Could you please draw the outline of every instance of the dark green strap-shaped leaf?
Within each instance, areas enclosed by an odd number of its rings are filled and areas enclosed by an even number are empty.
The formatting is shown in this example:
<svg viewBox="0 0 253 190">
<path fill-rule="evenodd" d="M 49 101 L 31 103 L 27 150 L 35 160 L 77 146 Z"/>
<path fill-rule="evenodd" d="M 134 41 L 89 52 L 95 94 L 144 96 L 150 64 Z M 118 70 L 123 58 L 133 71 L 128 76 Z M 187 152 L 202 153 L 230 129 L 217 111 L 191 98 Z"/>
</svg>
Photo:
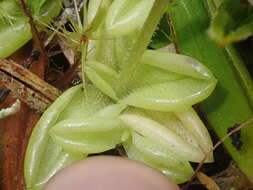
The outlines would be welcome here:
<svg viewBox="0 0 253 190">
<path fill-rule="evenodd" d="M 227 52 L 231 59 L 231 63 L 234 67 L 238 74 L 242 85 L 249 99 L 252 109 L 253 107 L 253 82 L 251 77 L 245 65 L 243 60 L 233 45 L 226 45 L 232 42 L 237 40 L 241 40 L 244 38 L 248 37 L 251 33 L 251 25 L 252 16 L 249 16 L 249 17 L 245 19 L 243 18 L 239 21 L 241 25 L 237 27 L 238 26 L 234 26 L 235 28 L 228 31 L 228 34 L 225 35 L 223 40 L 226 41 L 225 45 L 225 48 Z M 224 0 L 219 2 L 221 3 L 218 3 L 214 0 L 206 0 L 210 16 L 213 18 L 209 30 L 211 30 L 216 27 L 215 26 L 215 17 L 218 21 L 219 19 L 219 14 L 221 14 L 224 12 L 223 8 L 228 15 L 230 15 L 229 19 L 235 19 L 232 17 L 236 17 L 240 16 L 236 14 L 230 14 L 230 0 Z M 242 14 L 242 9 L 243 11 L 244 9 L 247 13 L 247 9 L 251 9 L 250 7 L 244 6 L 246 2 L 242 3 L 243 2 L 233 1 L 239 6 L 236 6 L 232 9 L 239 10 L 240 10 L 240 15 L 248 15 L 243 12 Z M 229 21 L 224 20 L 224 24 L 228 27 L 227 28 L 223 28 L 225 27 L 221 25 L 221 26 L 217 25 L 218 28 L 224 32 L 229 27 L 234 27 L 232 26 L 228 26 L 230 25 Z M 213 2 L 213 6 L 209 5 Z M 219 7 L 223 7 L 219 9 L 218 10 Z"/>
<path fill-rule="evenodd" d="M 229 43 L 244 40 L 248 38 L 248 37 L 252 35 L 253 29 L 253 14 L 252 14 L 244 20 L 243 21 L 239 26 L 228 34 L 225 39 L 226 43 Z"/>
<path fill-rule="evenodd" d="M 238 76 L 230 62 L 231 60 L 223 49 L 210 40 L 206 32 L 210 22 L 208 13 L 202 0 L 175 0 L 175 2 L 171 8 L 171 18 L 177 42 L 181 52 L 182 53 L 197 59 L 207 66 L 214 74 L 218 81 L 217 87 L 213 94 L 202 104 L 203 111 L 207 114 L 208 121 L 213 127 L 217 134 L 221 137 L 225 136 L 227 132 L 227 129 L 237 123 L 240 123 L 248 119 L 253 116 L 253 113 L 243 89 L 239 81 Z M 230 140 L 225 141 L 225 146 L 233 158 L 250 179 L 253 179 L 253 143 L 252 139 L 253 129 L 252 125 L 242 130 L 241 137 L 243 144 L 242 149 L 239 151 L 234 148 Z"/>
<path fill-rule="evenodd" d="M 214 9 L 214 13 L 212 17 L 211 25 L 209 29 L 209 34 L 219 43 L 223 45 L 229 44 L 229 43 L 243 39 L 249 36 L 250 35 L 253 28 L 252 25 L 252 19 L 251 17 L 247 18 L 248 17 L 247 12 L 248 14 L 249 7 L 248 3 L 238 0 L 225 0 L 218 6 L 216 12 Z M 208 2 L 212 1 L 214 0 L 208 0 Z"/>
</svg>

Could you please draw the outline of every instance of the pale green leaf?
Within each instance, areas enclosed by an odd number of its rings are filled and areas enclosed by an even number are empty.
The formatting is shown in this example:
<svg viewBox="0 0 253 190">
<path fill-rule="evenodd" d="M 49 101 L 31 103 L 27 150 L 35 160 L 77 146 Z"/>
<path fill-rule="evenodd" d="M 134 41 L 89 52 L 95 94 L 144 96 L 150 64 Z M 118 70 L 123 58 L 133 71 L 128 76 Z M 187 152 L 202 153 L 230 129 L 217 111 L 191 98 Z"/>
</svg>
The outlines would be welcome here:
<svg viewBox="0 0 253 190">
<path fill-rule="evenodd" d="M 182 79 L 174 81 L 152 85 L 137 89 L 124 98 L 121 102 L 125 104 L 137 107 L 151 110 L 164 111 L 180 110 L 191 106 L 207 98 L 211 93 L 214 89 L 217 81 L 212 81 L 202 80 L 190 78 L 185 78 L 187 79 Z"/>
<path fill-rule="evenodd" d="M 45 112 L 38 123 L 36 125 L 30 138 L 25 158 L 25 169 L 24 169 L 26 185 L 28 189 L 32 189 L 39 185 L 40 186 L 47 182 L 44 180 L 37 180 L 38 176 L 40 176 L 40 179 L 48 179 L 49 175 L 57 172 L 57 170 L 61 168 L 56 166 L 55 170 L 48 171 L 41 173 L 42 170 L 45 166 L 43 160 L 47 159 L 47 162 L 54 162 L 53 165 L 59 165 L 62 167 L 66 166 L 68 162 L 68 159 L 62 162 L 63 157 L 67 155 L 61 150 L 63 149 L 58 146 L 54 144 L 49 136 L 48 132 L 51 127 L 56 123 L 59 116 L 64 109 L 68 106 L 72 99 L 75 94 L 79 92 L 81 86 L 77 86 L 67 91 L 54 102 Z M 62 152 L 60 157 L 59 156 L 56 152 Z M 81 156 L 77 156 L 78 160 Z"/>
<path fill-rule="evenodd" d="M 205 154 L 209 154 L 208 159 L 206 159 L 206 161 L 213 162 L 213 157 L 212 150 L 213 146 L 211 138 L 208 131 L 206 127 L 199 117 L 195 111 L 192 107 L 182 111 L 176 112 L 175 112 L 177 116 L 183 124 L 188 131 L 194 136 L 202 150 Z"/>
<path fill-rule="evenodd" d="M 105 24 L 106 22 L 106 32 L 111 35 L 116 36 L 128 35 L 130 33 L 138 29 L 139 28 L 141 28 L 151 9 L 153 5 L 154 1 L 155 0 L 148 0 L 150 1 L 142 0 L 138 1 L 134 0 L 115 0 L 110 7 L 107 14 Z"/>
<path fill-rule="evenodd" d="M 81 84 L 68 90 L 64 93 L 46 110 L 37 124 L 34 129 L 29 142 L 26 154 L 25 163 L 25 177 L 26 183 L 28 188 L 32 189 L 38 186 L 40 188 L 51 178 L 53 174 L 63 167 L 70 163 L 83 157 L 82 153 L 71 155 L 64 151 L 62 147 L 54 143 L 53 139 L 49 136 L 49 132 L 52 127 L 63 120 L 77 120 L 81 118 L 89 117 L 102 108 L 112 102 L 105 96 L 93 86 L 89 85 L 83 90 Z M 46 165 L 49 164 L 50 166 Z M 54 166 L 56 167 L 49 167 Z"/>
<path fill-rule="evenodd" d="M 12 1 L 8 0 L 10 1 L 0 1 L 0 58 L 6 58 L 22 46 L 31 39 L 32 35 L 30 30 L 30 26 L 28 22 L 28 19 L 24 14 L 20 8 L 16 3 L 17 2 Z"/>
<path fill-rule="evenodd" d="M 87 133 L 100 132 L 112 130 L 118 127 L 119 126 L 119 122 L 118 117 L 119 115 L 123 110 L 126 106 L 117 104 L 114 104 L 107 106 L 104 108 L 95 113 L 91 116 L 86 118 L 84 117 L 77 118 L 73 119 L 66 119 L 59 122 L 54 126 L 52 128 L 50 132 L 52 136 L 57 135 L 61 135 L 73 133 Z M 86 109 L 88 108 L 83 108 Z"/>
<path fill-rule="evenodd" d="M 155 111 L 147 110 L 136 108 L 132 108 L 123 113 L 127 113 L 140 115 L 144 117 L 146 117 L 153 120 L 167 128 L 172 131 L 179 136 L 187 143 L 191 145 L 196 148 L 199 148 L 200 146 L 197 140 L 193 135 L 183 124 L 179 119 L 174 112 L 167 112 Z"/>
<path fill-rule="evenodd" d="M 90 67 L 88 66 L 87 65 L 84 69 L 84 70 L 88 77 L 92 82 L 95 85 L 104 93 L 113 99 L 116 100 L 118 99 L 114 90 L 110 84 L 105 80 L 103 79 L 101 75 L 100 75 L 94 70 Z"/>
<path fill-rule="evenodd" d="M 105 80 L 112 84 L 116 82 L 117 79 L 118 81 L 118 73 L 108 65 L 95 61 L 88 61 L 87 60 L 86 65 L 92 68 L 97 73 Z"/>
<path fill-rule="evenodd" d="M 163 165 L 168 167 L 173 168 L 186 174 L 190 175 L 194 172 L 193 171 L 189 163 L 186 158 L 178 156 L 177 153 L 174 152 L 168 149 L 164 146 L 158 144 L 151 140 L 140 135 L 136 133 L 132 133 L 132 142 L 135 147 L 144 155 L 149 158 Z"/>
<path fill-rule="evenodd" d="M 115 128 L 112 130 L 103 131 L 88 133 L 75 133 L 75 132 L 63 134 L 61 133 L 52 135 L 53 141 L 59 145 L 65 150 L 68 152 L 78 154 L 83 153 L 87 154 L 94 153 L 98 153 L 106 151 L 115 148 L 115 146 L 121 142 L 121 139 L 123 131 L 121 128 Z"/>
<path fill-rule="evenodd" d="M 113 0 L 91 0 L 93 1 L 89 1 L 88 8 L 88 16 L 87 14 L 88 20 L 88 33 L 90 33 L 94 31 L 101 25 L 104 20 L 104 18 L 106 15 L 108 9 L 112 1 Z"/>
<path fill-rule="evenodd" d="M 191 58 L 191 57 L 178 54 L 174 53 L 158 51 L 150 50 L 146 50 L 144 53 L 140 62 L 141 64 L 145 64 L 150 65 L 175 73 L 184 75 L 190 77 L 208 80 L 214 78 L 210 70 L 205 66 L 195 59 Z"/>
<path fill-rule="evenodd" d="M 101 132 L 105 131 L 112 130 L 118 126 L 119 126 L 119 121 L 111 119 L 112 118 L 97 117 L 93 117 L 91 118 L 75 120 L 70 119 L 64 120 L 58 123 L 50 130 L 51 136 L 62 134 L 77 133 L 84 133 L 97 132 Z"/>
<path fill-rule="evenodd" d="M 64 113 L 61 118 L 63 119 L 54 125 L 50 131 L 50 134 L 54 142 L 60 146 L 65 150 L 69 152 L 77 154 L 86 153 L 85 154 L 102 152 L 113 148 L 121 142 L 122 132 L 123 134 L 123 129 L 120 124 L 118 117 L 121 112 L 125 107 L 125 105 L 110 105 L 106 106 L 108 99 L 106 96 L 102 95 L 100 91 L 99 91 L 93 87 L 92 88 L 88 86 L 85 90 L 85 94 L 81 94 L 75 97 L 75 101 L 72 101 L 71 107 L 68 108 L 68 114 Z M 70 112 L 79 112 L 80 116 L 75 114 Z"/>
<path fill-rule="evenodd" d="M 184 167 L 185 171 L 183 171 L 183 172 L 172 167 L 167 166 L 154 159 L 150 158 L 138 149 L 130 142 L 124 146 L 127 153 L 127 156 L 131 159 L 144 163 L 151 167 L 156 168 L 166 175 L 172 180 L 177 183 L 182 183 L 188 181 L 192 173 L 192 169 L 188 166 L 183 164 L 181 166 L 182 170 Z"/>
<path fill-rule="evenodd" d="M 136 70 L 135 76 L 131 86 L 132 86 L 132 89 L 136 89 L 141 88 L 147 86 L 151 86 L 151 85 L 163 83 L 171 81 L 175 81 L 181 79 L 186 78 L 186 76 L 165 70 L 158 67 L 146 64 L 139 64 Z"/>
<path fill-rule="evenodd" d="M 195 162 L 198 162 L 202 160 L 204 156 L 204 154 L 200 148 L 199 147 L 195 147 L 187 142 L 181 137 L 173 131 L 165 126 L 147 117 L 137 114 L 136 114 L 125 113 L 120 116 L 120 119 L 125 126 L 145 137 L 161 145 L 174 152 L 175 152 L 181 157 L 187 158 L 187 160 Z"/>
</svg>

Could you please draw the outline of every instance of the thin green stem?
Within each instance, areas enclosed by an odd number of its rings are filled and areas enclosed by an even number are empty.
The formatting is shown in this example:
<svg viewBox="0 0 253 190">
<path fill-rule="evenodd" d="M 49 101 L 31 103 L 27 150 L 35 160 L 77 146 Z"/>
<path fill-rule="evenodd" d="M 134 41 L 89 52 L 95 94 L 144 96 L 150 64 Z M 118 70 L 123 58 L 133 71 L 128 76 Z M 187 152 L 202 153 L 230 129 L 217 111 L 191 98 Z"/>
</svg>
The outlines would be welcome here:
<svg viewBox="0 0 253 190">
<path fill-rule="evenodd" d="M 82 28 L 81 18 L 80 17 L 77 5 L 76 0 L 74 0 L 74 4 L 75 12 L 76 15 L 79 28 Z"/>
<path fill-rule="evenodd" d="M 88 44 L 89 43 L 85 42 L 81 45 L 81 63 L 82 73 L 82 77 L 84 88 L 86 84 L 85 81 L 86 76 L 85 78 L 85 72 L 84 68 L 85 70 L 85 66 L 87 59 L 87 50 Z"/>
<path fill-rule="evenodd" d="M 133 47 L 129 53 L 126 53 L 127 58 L 126 58 L 122 64 L 123 64 L 123 69 L 121 73 L 120 74 L 120 84 L 118 87 L 117 91 L 120 97 L 126 94 L 134 74 L 139 60 L 140 60 L 141 56 L 148 45 L 149 42 L 163 13 L 164 10 L 169 2 L 169 0 L 156 0 L 153 6 L 147 19 L 146 20 L 142 29 L 139 33 L 138 36 L 135 41 Z"/>
<path fill-rule="evenodd" d="M 83 25 L 82 26 L 85 32 L 88 32 L 86 31 L 88 28 L 88 11 L 87 0 L 84 0 L 83 5 L 84 3 L 83 10 Z"/>
<path fill-rule="evenodd" d="M 253 83 L 252 78 L 249 73 L 243 61 L 233 45 L 227 45 L 225 48 L 226 51 L 230 57 L 232 61 L 231 63 L 234 67 L 238 74 L 239 79 L 242 85 L 250 103 L 250 104 L 253 109 Z M 207 0 L 208 7 L 210 15 L 212 16 L 214 15 L 216 11 L 218 6 L 215 0 Z"/>
</svg>

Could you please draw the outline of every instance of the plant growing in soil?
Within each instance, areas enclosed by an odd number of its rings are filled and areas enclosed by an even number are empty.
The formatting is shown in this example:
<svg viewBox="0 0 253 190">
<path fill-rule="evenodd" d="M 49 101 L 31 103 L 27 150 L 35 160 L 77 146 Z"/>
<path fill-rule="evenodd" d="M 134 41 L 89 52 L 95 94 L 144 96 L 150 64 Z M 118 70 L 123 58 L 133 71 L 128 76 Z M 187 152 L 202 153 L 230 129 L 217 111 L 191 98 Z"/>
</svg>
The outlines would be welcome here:
<svg viewBox="0 0 253 190">
<path fill-rule="evenodd" d="M 31 39 L 34 32 L 43 31 L 50 34 L 48 41 L 52 40 L 55 35 L 70 48 L 78 57 L 71 69 L 81 65 L 82 84 L 69 88 L 51 104 L 43 114 L 33 130 L 25 155 L 24 173 L 27 190 L 39 190 L 61 169 L 74 162 L 94 154 L 102 153 L 112 149 L 121 150 L 119 154 L 141 162 L 158 169 L 177 183 L 183 183 L 189 180 L 195 172 L 189 162 L 213 162 L 213 146 L 211 138 L 205 126 L 192 106 L 206 99 L 202 105 L 207 114 L 208 119 L 220 137 L 224 136 L 228 128 L 237 123 L 243 122 L 252 115 L 251 107 L 246 103 L 251 96 L 251 80 L 249 74 L 238 57 L 236 50 L 230 45 L 225 47 L 226 52 L 211 40 L 206 32 L 200 35 L 190 27 L 184 30 L 184 24 L 194 23 L 195 28 L 204 29 L 195 19 L 199 16 L 203 19 L 208 19 L 206 6 L 213 17 L 209 30 L 209 35 L 219 43 L 225 45 L 245 38 L 250 35 L 251 17 L 245 20 L 246 24 L 239 27 L 235 33 L 229 31 L 225 36 L 226 25 L 218 25 L 219 20 L 217 15 L 224 15 L 223 22 L 228 22 L 222 11 L 230 6 L 229 0 L 225 0 L 221 4 L 208 0 L 204 3 L 199 0 L 190 3 L 183 0 L 176 0 L 172 3 L 168 0 L 101 0 L 83 1 L 79 8 L 76 1 L 73 1 L 75 13 L 66 20 L 71 29 L 66 28 L 59 23 L 54 26 L 49 24 L 60 11 L 62 7 L 60 0 L 54 1 L 39 0 L 33 1 L 21 1 L 23 7 L 13 0 L 5 0 L 0 3 L 0 58 L 6 58 Z M 163 15 L 170 17 L 171 23 L 168 42 L 173 41 L 181 54 L 152 49 L 148 48 L 150 41 L 160 34 L 154 34 Z M 251 177 L 249 152 L 244 148 L 250 148 L 251 144 L 242 145 L 242 152 L 240 152 L 241 146 L 237 149 L 227 142 L 226 147 L 247 175 Z M 229 110 L 228 102 L 236 101 L 232 93 L 241 97 L 239 109 L 244 110 L 236 116 L 236 106 Z M 15 103 L 12 107 L 0 110 L 0 117 L 12 114 L 18 109 Z M 214 107 L 219 104 L 218 99 L 224 96 L 219 92 L 221 87 L 229 92 L 229 96 L 220 107 Z M 227 115 L 226 111 L 232 114 L 235 118 L 221 118 L 220 114 Z M 233 61 L 235 66 L 228 65 L 229 60 L 227 52 Z M 241 74 L 238 78 L 231 74 L 235 67 L 235 73 Z M 234 88 L 230 88 L 227 81 L 233 81 Z M 195 7 L 200 7 L 202 11 L 194 12 Z M 40 44 L 39 53 L 43 52 L 43 44 Z M 4 40 L 10 36 L 14 39 L 8 42 Z M 241 162 L 244 158 L 248 158 L 246 165 Z M 204 50 L 206 45 L 210 48 L 211 52 Z M 215 89 L 218 77 L 218 90 Z M 248 136 L 242 133 L 243 140 Z M 153 39 L 153 47 L 157 47 Z M 241 87 L 246 88 L 246 94 Z M 63 76 L 62 83 L 66 81 Z M 62 80 L 57 80 L 58 85 Z M 239 34 L 243 29 L 243 35 Z M 37 41 L 41 39 L 37 35 Z"/>
<path fill-rule="evenodd" d="M 145 163 L 160 170 L 165 174 L 169 176 L 176 182 L 181 183 L 187 181 L 193 173 L 189 161 L 200 162 L 206 153 L 212 149 L 212 142 L 207 130 L 192 106 L 208 97 L 216 86 L 216 80 L 210 71 L 198 61 L 183 55 L 146 49 L 152 35 L 168 3 L 168 0 L 145 1 L 147 0 L 137 1 L 107 0 L 103 1 L 91 1 L 84 9 L 83 25 L 79 24 L 78 34 L 81 38 L 82 67 L 83 75 L 87 76 L 90 82 L 86 82 L 82 85 L 76 86 L 68 90 L 53 103 L 43 115 L 33 131 L 27 150 L 25 164 L 25 176 L 28 189 L 41 188 L 58 170 L 72 162 L 81 159 L 90 154 L 99 153 L 112 149 L 119 145 L 123 146 L 128 157 Z M 211 154 L 207 162 L 214 161 Z M 69 34 L 70 37 L 77 34 Z"/>
</svg>

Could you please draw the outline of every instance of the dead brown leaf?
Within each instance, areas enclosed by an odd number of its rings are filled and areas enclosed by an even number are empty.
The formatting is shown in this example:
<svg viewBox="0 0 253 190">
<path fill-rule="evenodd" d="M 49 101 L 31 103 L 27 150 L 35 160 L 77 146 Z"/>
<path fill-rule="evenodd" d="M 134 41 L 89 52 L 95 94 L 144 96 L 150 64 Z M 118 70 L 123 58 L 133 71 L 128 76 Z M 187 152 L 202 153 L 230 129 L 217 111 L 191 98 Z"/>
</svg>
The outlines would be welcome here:
<svg viewBox="0 0 253 190">
<path fill-rule="evenodd" d="M 197 175 L 198 178 L 202 185 L 203 185 L 209 190 L 221 190 L 217 184 L 216 184 L 214 180 L 213 180 L 209 177 L 203 173 L 202 172 L 198 172 Z"/>
</svg>

